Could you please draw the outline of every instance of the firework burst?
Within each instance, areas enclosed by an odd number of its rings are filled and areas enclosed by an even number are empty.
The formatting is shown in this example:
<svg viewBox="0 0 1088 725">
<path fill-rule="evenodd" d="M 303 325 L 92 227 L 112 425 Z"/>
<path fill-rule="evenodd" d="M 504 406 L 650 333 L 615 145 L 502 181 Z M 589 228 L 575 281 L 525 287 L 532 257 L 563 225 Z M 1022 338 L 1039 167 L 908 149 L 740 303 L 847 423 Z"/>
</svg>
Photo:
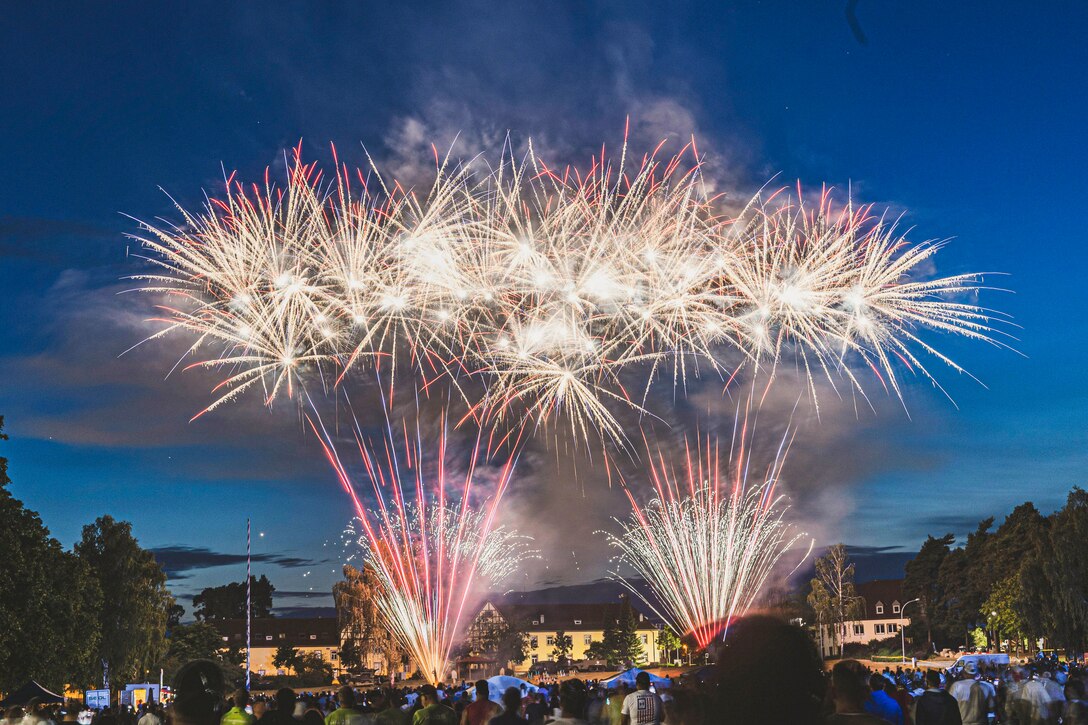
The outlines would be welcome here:
<svg viewBox="0 0 1088 725">
<path fill-rule="evenodd" d="M 926 330 L 1000 344 L 993 312 L 964 301 L 983 287 L 979 274 L 924 280 L 921 271 L 940 243 L 911 244 L 868 206 L 836 208 L 828 192 L 813 204 L 784 194 L 752 200 L 739 214 L 727 218 L 704 184 L 693 144 L 666 162 L 651 153 L 633 164 L 625 151 L 618 164 L 597 157 L 586 171 L 551 168 L 531 153 L 516 162 L 507 149 L 499 165 L 485 173 L 437 156 L 436 179 L 428 192 L 418 195 L 374 173 L 353 175 L 338 163 L 332 180 L 299 159 L 298 149 L 285 187 L 228 182 L 224 198 L 209 200 L 202 214 L 183 210 L 180 225 L 148 225 L 140 238 L 155 269 L 139 277 L 143 289 L 164 295 L 159 335 L 184 332 L 196 365 L 225 371 L 208 411 L 253 387 L 268 401 L 294 392 L 305 378 L 340 381 L 353 369 L 408 371 L 425 386 L 444 379 L 460 390 L 476 418 L 545 424 L 562 417 L 583 441 L 597 435 L 622 444 L 627 439 L 615 413 L 626 406 L 642 412 L 653 381 L 666 377 L 676 387 L 705 372 L 729 380 L 745 365 L 774 374 L 786 360 L 799 360 L 814 395 L 816 377 L 843 382 L 864 394 L 862 370 L 870 369 L 886 389 L 901 398 L 900 376 L 903 368 L 935 381 L 924 364 L 926 355 L 961 369 L 923 338 Z"/>
<path fill-rule="evenodd" d="M 313 417 L 310 423 L 341 483 L 353 502 L 356 518 L 350 527 L 382 586 L 375 603 L 389 629 L 432 683 L 438 683 L 447 673 L 451 650 L 459 635 L 468 609 L 482 588 L 501 584 L 525 559 L 534 556 L 526 538 L 494 523 L 498 505 L 515 465 L 512 459 L 500 468 L 482 506 L 474 506 L 471 501 L 482 496 L 474 491 L 479 440 L 471 452 L 467 471 L 455 477 L 447 468 L 446 431 L 441 432 L 436 451 L 427 450 L 418 431 L 413 436 L 405 425 L 402 431 L 404 444 L 398 446 L 392 430 L 387 428 L 385 440 L 375 446 L 355 425 L 354 441 L 362 460 L 365 477 L 370 481 L 376 504 L 373 509 L 366 509 L 328 431 Z M 432 475 L 423 471 L 428 465 L 436 469 Z"/>
<path fill-rule="evenodd" d="M 650 587 L 652 598 L 617 571 L 612 574 L 677 632 L 690 634 L 702 649 L 726 630 L 732 620 L 748 611 L 779 558 L 802 537 L 791 533 L 783 520 L 784 509 L 775 491 L 789 443 L 785 436 L 775 458 L 758 480 L 752 481 L 745 426 L 740 427 L 726 461 L 721 460 L 718 444 L 708 440 L 693 451 L 685 444 L 683 461 L 670 460 L 661 450 L 651 452 L 648 470 L 657 497 L 641 506 L 628 489 L 633 510 L 628 520 L 616 520 L 620 533 L 606 533 L 610 545 L 619 551 L 615 562 L 633 570 Z"/>
</svg>

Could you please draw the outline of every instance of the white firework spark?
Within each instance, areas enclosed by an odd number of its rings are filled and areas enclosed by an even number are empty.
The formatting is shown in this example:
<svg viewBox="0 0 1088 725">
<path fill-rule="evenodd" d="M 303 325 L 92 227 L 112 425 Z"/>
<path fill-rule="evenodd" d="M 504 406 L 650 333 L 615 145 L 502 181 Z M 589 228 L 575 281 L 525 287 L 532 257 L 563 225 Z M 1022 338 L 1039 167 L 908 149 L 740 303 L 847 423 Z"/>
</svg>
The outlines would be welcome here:
<svg viewBox="0 0 1088 725">
<path fill-rule="evenodd" d="M 625 150 L 619 166 L 598 158 L 586 173 L 553 170 L 531 154 L 519 163 L 509 157 L 484 175 L 445 159 L 426 197 L 340 169 L 330 183 L 297 156 L 285 189 L 228 183 L 224 200 L 210 200 L 201 214 L 181 211 L 181 225 L 146 225 L 142 240 L 156 269 L 139 277 L 145 290 L 166 294 L 160 334 L 187 333 L 196 365 L 227 371 L 208 410 L 258 385 L 268 402 L 295 389 L 307 374 L 338 380 L 357 366 L 411 371 L 427 384 L 446 377 L 461 391 L 477 416 L 543 423 L 564 417 L 582 440 L 598 434 L 621 443 L 627 438 L 614 413 L 618 407 L 642 408 L 653 380 L 666 375 L 678 387 L 704 369 L 725 378 L 745 364 L 774 373 L 786 359 L 800 359 L 814 394 L 816 377 L 844 379 L 864 394 L 861 369 L 868 367 L 899 398 L 902 367 L 935 381 L 921 358 L 930 355 L 960 371 L 959 366 L 923 338 L 924 331 L 956 334 L 1000 345 L 995 313 L 962 300 L 983 288 L 980 274 L 923 280 L 919 273 L 941 244 L 911 244 L 868 207 L 834 208 L 828 193 L 813 207 L 799 198 L 791 203 L 757 197 L 735 218 L 725 218 L 701 180 L 698 163 L 684 165 L 685 152 L 665 163 L 650 155 L 628 169 Z M 461 383 L 478 379 L 484 392 L 473 396 Z M 623 380 L 637 374 L 639 391 L 628 392 Z"/>
<path fill-rule="evenodd" d="M 707 443 L 694 452 L 685 444 L 685 458 L 680 461 L 669 460 L 662 451 L 650 452 L 649 471 L 657 496 L 644 506 L 628 491 L 633 510 L 628 520 L 617 520 L 619 533 L 606 533 L 610 545 L 618 550 L 617 562 L 633 570 L 647 584 L 653 596 L 648 598 L 641 588 L 616 571 L 614 575 L 677 632 L 691 634 L 701 648 L 726 631 L 731 621 L 747 612 L 780 557 L 800 539 L 783 520 L 784 509 L 775 490 L 788 446 L 785 437 L 776 458 L 759 481 L 749 482 L 749 457 L 745 449 L 747 434 L 743 430 L 736 436 L 729 460 L 720 462 L 717 444 Z"/>
</svg>

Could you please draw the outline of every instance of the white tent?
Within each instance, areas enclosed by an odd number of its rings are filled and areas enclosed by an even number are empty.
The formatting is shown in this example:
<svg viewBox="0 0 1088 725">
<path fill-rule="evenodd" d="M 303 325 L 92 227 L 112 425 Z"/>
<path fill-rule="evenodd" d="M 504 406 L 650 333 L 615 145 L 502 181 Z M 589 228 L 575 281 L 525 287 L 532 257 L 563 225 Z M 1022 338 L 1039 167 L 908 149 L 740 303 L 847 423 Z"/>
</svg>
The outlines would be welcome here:
<svg viewBox="0 0 1088 725">
<path fill-rule="evenodd" d="M 610 689 L 614 689 L 623 684 L 632 689 L 636 687 L 636 677 L 645 670 L 634 667 L 606 680 L 603 684 Z M 654 675 L 651 673 L 645 673 L 649 676 L 651 686 L 655 689 L 667 688 L 671 686 L 671 680 Z"/>
</svg>

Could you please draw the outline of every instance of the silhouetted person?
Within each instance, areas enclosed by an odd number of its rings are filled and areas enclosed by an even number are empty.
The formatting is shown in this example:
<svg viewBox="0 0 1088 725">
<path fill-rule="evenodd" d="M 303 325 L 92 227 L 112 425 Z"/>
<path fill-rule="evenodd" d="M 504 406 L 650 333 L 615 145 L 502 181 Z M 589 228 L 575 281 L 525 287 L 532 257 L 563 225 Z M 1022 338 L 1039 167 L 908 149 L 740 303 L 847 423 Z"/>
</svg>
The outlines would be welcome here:
<svg viewBox="0 0 1088 725">
<path fill-rule="evenodd" d="M 293 716 L 295 707 L 296 693 L 290 688 L 285 687 L 276 692 L 274 700 L 275 707 L 267 710 L 258 720 L 258 725 L 298 725 L 298 721 Z"/>
<path fill-rule="evenodd" d="M 219 725 L 223 709 L 224 680 L 219 666 L 210 660 L 195 660 L 184 665 L 174 678 L 175 699 L 168 713 L 168 725 Z M 107 721 L 105 715 L 101 721 Z"/>
<path fill-rule="evenodd" d="M 827 687 L 822 661 L 811 638 L 801 629 L 774 617 L 759 615 L 740 619 L 730 627 L 724 642 L 718 649 L 716 671 L 717 696 L 708 704 L 710 721 L 735 722 L 751 725 L 815 725 L 821 722 L 823 702 Z"/>
<path fill-rule="evenodd" d="M 413 720 L 413 725 L 457 725 L 457 717 L 453 709 L 439 702 L 436 688 L 428 683 L 420 688 L 419 697 L 421 708 L 414 713 Z"/>
<path fill-rule="evenodd" d="M 961 715 L 957 701 L 948 693 L 940 688 L 940 673 L 936 670 L 931 669 L 926 672 L 925 678 L 927 689 L 916 701 L 915 718 L 915 725 L 962 725 Z"/>
<path fill-rule="evenodd" d="M 528 725 L 528 720 L 520 716 L 520 711 L 522 699 L 520 690 L 516 687 L 510 687 L 503 693 L 502 700 L 502 704 L 504 711 L 502 714 L 494 717 L 490 720 L 490 725 Z"/>
<path fill-rule="evenodd" d="M 489 700 L 489 684 L 486 680 L 482 679 L 475 682 L 476 700 L 465 707 L 460 719 L 461 725 L 486 725 L 493 718 L 501 713 L 500 705 Z"/>
</svg>

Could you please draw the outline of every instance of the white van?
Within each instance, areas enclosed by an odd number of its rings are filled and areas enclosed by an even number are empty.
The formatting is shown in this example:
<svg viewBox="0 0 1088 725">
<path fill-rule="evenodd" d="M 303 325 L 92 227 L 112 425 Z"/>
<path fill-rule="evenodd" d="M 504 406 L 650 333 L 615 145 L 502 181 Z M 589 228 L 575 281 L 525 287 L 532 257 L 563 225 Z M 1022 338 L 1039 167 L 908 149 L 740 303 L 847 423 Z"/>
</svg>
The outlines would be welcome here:
<svg viewBox="0 0 1088 725">
<path fill-rule="evenodd" d="M 991 654 L 987 653 L 985 654 L 972 654 L 964 655 L 957 659 L 950 669 L 956 672 L 966 668 L 970 671 L 978 672 L 980 668 L 986 668 L 991 669 L 1002 665 L 1006 666 L 1011 662 L 1008 653 L 1001 653 Z"/>
</svg>

